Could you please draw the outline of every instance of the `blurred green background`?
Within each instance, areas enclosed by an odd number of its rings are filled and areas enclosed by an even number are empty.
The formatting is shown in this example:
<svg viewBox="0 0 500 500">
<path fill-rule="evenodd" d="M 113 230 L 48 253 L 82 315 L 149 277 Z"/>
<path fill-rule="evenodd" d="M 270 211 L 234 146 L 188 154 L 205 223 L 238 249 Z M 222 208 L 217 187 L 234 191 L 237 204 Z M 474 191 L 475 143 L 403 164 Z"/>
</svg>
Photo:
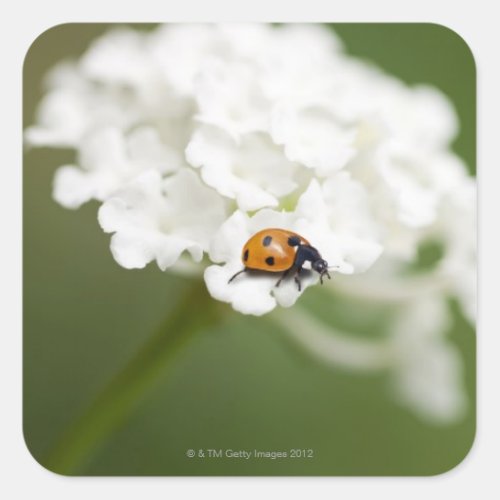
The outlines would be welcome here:
<svg viewBox="0 0 500 500">
<path fill-rule="evenodd" d="M 357 375 L 326 367 L 293 347 L 269 320 L 242 316 L 223 307 L 225 321 L 200 333 L 183 347 L 147 391 L 142 392 L 137 404 L 71 473 L 86 475 L 421 475 L 441 473 L 459 463 L 471 447 L 475 430 L 475 340 L 473 331 L 458 314 L 450 338 L 463 355 L 469 406 L 465 418 L 454 424 L 439 426 L 426 423 L 394 402 L 388 389 L 387 374 Z M 75 212 L 61 208 L 51 198 L 51 181 L 56 168 L 75 159 L 71 151 L 42 149 L 26 151 L 24 169 L 24 435 L 32 455 L 44 465 L 62 434 L 163 323 L 193 281 L 160 272 L 154 264 L 143 270 L 125 271 L 115 263 L 109 250 L 109 237 L 97 226 L 95 202 Z M 475 70 L 472 55 L 459 36 L 445 28 L 430 24 L 341 24 L 333 26 L 351 54 L 370 60 L 409 83 L 431 83 L 445 92 L 452 100 L 460 117 L 461 131 L 453 147 L 475 171 Z M 102 24 L 70 24 L 55 27 L 41 35 L 30 48 L 24 66 L 24 126 L 33 124 L 35 108 L 43 94 L 42 77 L 59 60 L 79 56 L 91 40 L 110 26 Z M 314 448 L 316 458 L 277 461 L 188 459 L 186 449 L 215 448 L 280 450 Z M 133 25 L 148 30 L 149 25 Z"/>
</svg>

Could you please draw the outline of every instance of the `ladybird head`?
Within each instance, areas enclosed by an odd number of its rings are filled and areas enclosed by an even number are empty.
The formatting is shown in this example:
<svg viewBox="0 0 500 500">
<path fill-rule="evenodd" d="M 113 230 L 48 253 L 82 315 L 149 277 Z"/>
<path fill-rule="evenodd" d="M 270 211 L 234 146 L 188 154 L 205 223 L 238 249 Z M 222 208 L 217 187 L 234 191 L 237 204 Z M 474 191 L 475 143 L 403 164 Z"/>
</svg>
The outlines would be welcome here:
<svg viewBox="0 0 500 500">
<path fill-rule="evenodd" d="M 317 272 L 322 275 L 326 273 L 328 269 L 328 262 L 325 260 L 320 258 L 311 263 L 311 267 Z"/>
</svg>

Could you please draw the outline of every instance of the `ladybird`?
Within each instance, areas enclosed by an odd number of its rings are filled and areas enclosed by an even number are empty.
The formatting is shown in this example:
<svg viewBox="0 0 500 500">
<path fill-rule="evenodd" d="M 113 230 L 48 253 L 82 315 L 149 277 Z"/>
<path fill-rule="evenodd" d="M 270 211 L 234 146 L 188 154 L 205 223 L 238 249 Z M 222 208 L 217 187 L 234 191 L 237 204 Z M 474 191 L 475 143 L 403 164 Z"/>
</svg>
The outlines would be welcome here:
<svg viewBox="0 0 500 500">
<path fill-rule="evenodd" d="M 279 286 L 281 282 L 290 272 L 294 272 L 294 279 L 300 292 L 301 286 L 299 275 L 305 262 L 310 262 L 312 269 L 320 274 L 321 285 L 325 275 L 330 279 L 327 261 L 322 258 L 318 250 L 311 245 L 307 240 L 297 233 L 288 230 L 276 228 L 269 228 L 256 233 L 247 241 L 242 250 L 242 261 L 244 269 L 234 274 L 228 281 L 229 284 L 240 274 L 250 270 L 258 270 L 273 273 L 283 273 L 275 285 Z"/>
</svg>

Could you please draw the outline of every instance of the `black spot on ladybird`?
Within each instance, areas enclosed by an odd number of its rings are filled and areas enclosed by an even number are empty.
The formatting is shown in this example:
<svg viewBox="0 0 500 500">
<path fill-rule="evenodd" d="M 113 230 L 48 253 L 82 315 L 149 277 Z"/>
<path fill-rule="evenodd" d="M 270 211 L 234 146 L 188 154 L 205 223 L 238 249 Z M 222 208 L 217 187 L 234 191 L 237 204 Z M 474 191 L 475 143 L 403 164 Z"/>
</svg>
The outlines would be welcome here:
<svg viewBox="0 0 500 500">
<path fill-rule="evenodd" d="M 268 246 L 271 244 L 272 240 L 272 236 L 267 235 L 263 240 L 263 245 L 267 247 Z"/>
<path fill-rule="evenodd" d="M 247 261 L 249 256 L 249 251 L 247 248 L 244 253 L 244 258 L 243 256 L 244 261 Z"/>
<path fill-rule="evenodd" d="M 288 239 L 288 245 L 292 247 L 299 246 L 300 244 L 300 238 L 296 236 L 290 236 Z"/>
<path fill-rule="evenodd" d="M 270 265 L 268 266 L 273 266 L 274 264 L 274 257 L 270 256 L 265 259 L 266 264 Z"/>
</svg>

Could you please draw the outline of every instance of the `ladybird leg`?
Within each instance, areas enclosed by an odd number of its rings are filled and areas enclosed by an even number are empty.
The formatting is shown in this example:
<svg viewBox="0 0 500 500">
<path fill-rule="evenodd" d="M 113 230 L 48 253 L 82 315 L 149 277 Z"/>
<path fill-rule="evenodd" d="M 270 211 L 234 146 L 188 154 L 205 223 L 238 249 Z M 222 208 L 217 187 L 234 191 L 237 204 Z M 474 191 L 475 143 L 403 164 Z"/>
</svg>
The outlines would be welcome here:
<svg viewBox="0 0 500 500">
<path fill-rule="evenodd" d="M 298 267 L 295 274 L 294 279 L 298 287 L 298 290 L 300 293 L 301 289 L 301 282 L 299 278 L 299 275 L 302 269 L 302 267 Z"/>
<path fill-rule="evenodd" d="M 327 279 L 331 279 L 331 277 L 329 273 L 327 272 L 329 271 L 325 271 L 321 274 L 320 275 L 320 281 L 322 286 L 323 284 L 323 279 L 325 275 L 329 278 Z"/>
<path fill-rule="evenodd" d="M 275 286 L 278 287 L 280 286 L 280 284 L 285 277 L 286 279 L 286 275 L 287 276 L 291 269 L 291 268 L 284 271 L 284 272 L 281 276 L 279 280 L 276 282 Z"/>
<path fill-rule="evenodd" d="M 301 283 L 299 278 L 298 277 L 298 272 L 294 277 L 294 281 L 296 282 L 298 289 L 299 293 L 301 290 Z"/>
<path fill-rule="evenodd" d="M 238 275 L 247 271 L 247 268 L 242 269 L 244 270 L 239 271 L 232 276 L 228 281 L 228 284 L 232 282 Z"/>
</svg>

